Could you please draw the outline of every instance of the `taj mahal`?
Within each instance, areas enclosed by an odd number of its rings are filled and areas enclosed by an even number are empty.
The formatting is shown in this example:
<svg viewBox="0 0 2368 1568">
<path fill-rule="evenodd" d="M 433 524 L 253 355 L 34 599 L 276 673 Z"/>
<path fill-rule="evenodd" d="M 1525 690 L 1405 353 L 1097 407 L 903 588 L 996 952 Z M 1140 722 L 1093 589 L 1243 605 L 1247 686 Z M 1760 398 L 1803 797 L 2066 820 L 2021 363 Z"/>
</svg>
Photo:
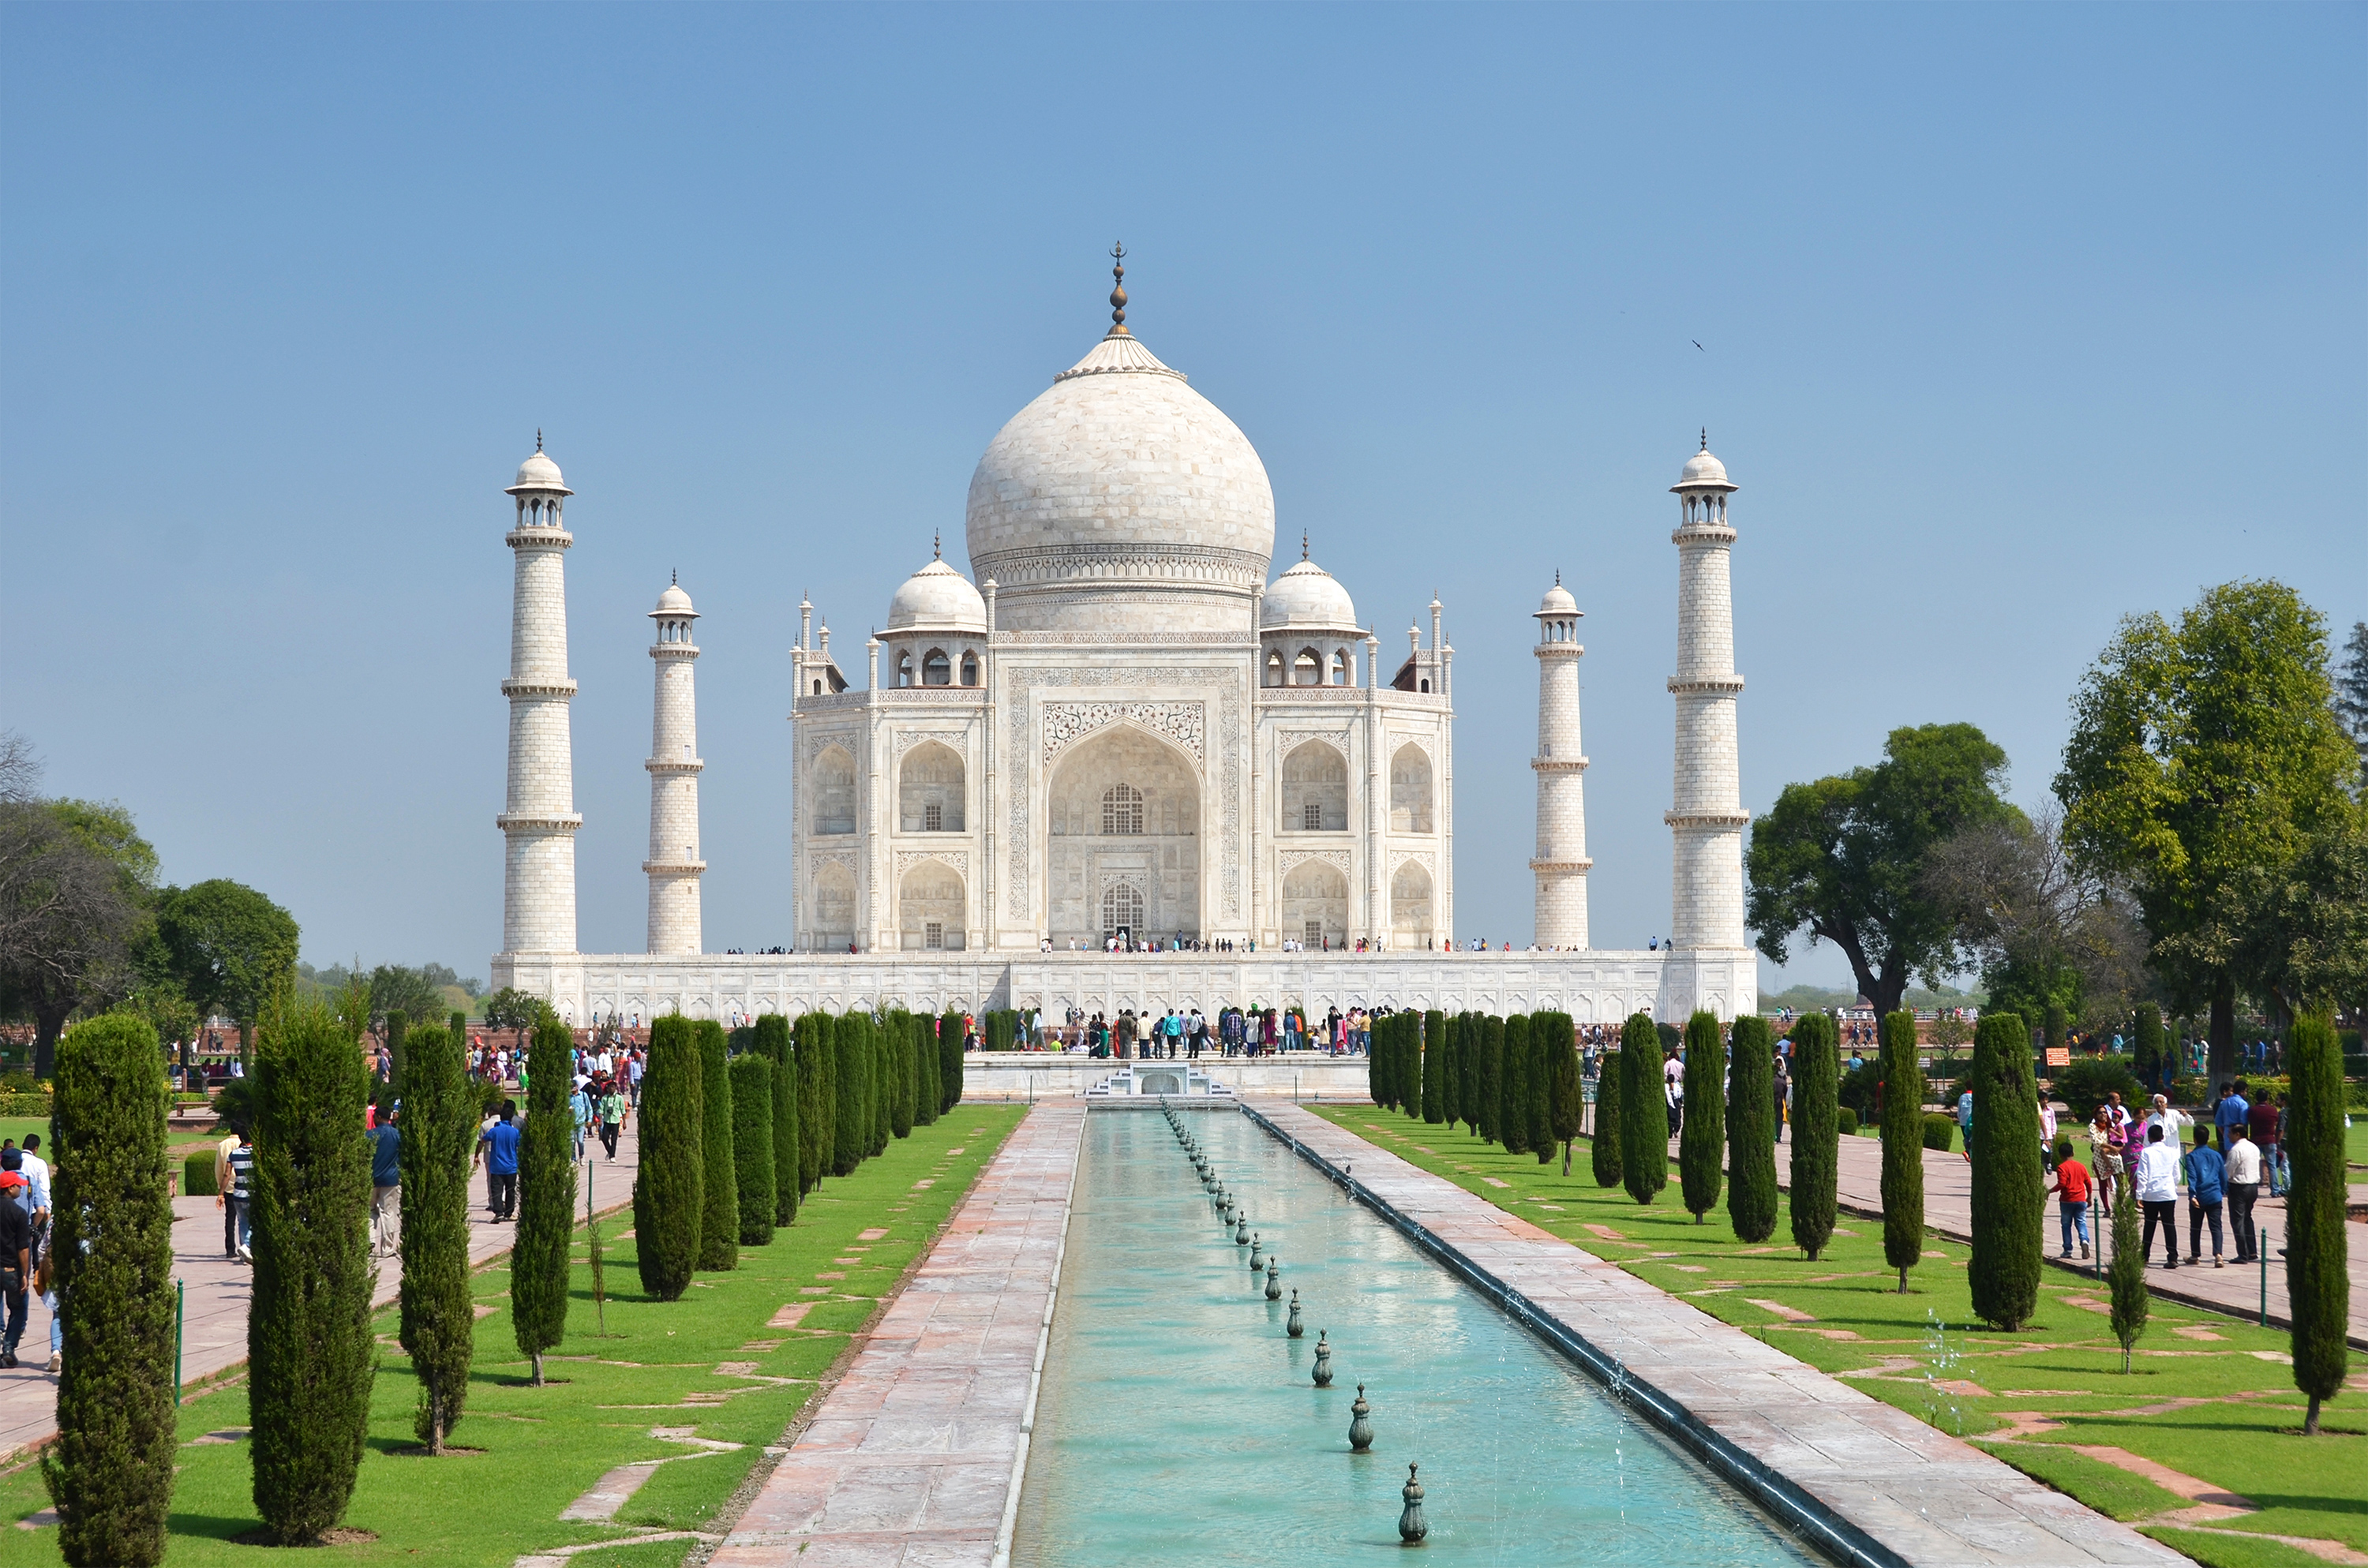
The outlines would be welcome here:
<svg viewBox="0 0 2368 1568">
<path fill-rule="evenodd" d="M 795 765 L 788 892 L 794 951 L 725 955 L 702 949 L 693 599 L 670 583 L 650 613 L 655 671 L 646 952 L 578 953 L 564 573 L 568 486 L 540 439 L 512 484 L 514 590 L 503 935 L 494 982 L 542 994 L 570 1021 L 883 1006 L 1158 1011 L 1261 998 L 1309 1006 L 1568 1011 L 1585 1024 L 1645 1010 L 1674 1023 L 1704 1006 L 1728 1018 L 1757 1007 L 1757 959 L 1746 936 L 1729 579 L 1731 482 L 1704 440 L 1678 475 L 1677 607 L 1671 939 L 1667 950 L 1589 948 L 1577 601 L 1556 576 L 1537 608 L 1535 947 L 1480 953 L 1454 946 L 1453 653 L 1436 599 L 1398 652 L 1359 620 L 1349 591 L 1306 551 L 1274 574 L 1277 520 L 1266 468 L 1241 430 L 1127 328 L 1121 263 L 1107 333 L 996 435 L 971 477 L 964 516 L 968 575 L 937 553 L 893 591 L 882 629 L 851 652 L 801 602 L 789 651 Z"/>
</svg>

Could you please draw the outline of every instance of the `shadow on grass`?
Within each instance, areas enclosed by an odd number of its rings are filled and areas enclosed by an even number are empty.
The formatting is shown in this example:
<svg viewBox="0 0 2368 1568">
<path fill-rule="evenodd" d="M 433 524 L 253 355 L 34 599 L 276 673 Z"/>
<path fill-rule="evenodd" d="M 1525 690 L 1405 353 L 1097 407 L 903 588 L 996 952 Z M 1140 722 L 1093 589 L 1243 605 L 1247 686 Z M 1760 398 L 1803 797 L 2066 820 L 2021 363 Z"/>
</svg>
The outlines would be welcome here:
<svg viewBox="0 0 2368 1568">
<path fill-rule="evenodd" d="M 225 1517 L 175 1510 L 168 1514 L 167 1524 L 168 1534 L 228 1541 L 261 1527 L 261 1520 L 257 1517 Z"/>
</svg>

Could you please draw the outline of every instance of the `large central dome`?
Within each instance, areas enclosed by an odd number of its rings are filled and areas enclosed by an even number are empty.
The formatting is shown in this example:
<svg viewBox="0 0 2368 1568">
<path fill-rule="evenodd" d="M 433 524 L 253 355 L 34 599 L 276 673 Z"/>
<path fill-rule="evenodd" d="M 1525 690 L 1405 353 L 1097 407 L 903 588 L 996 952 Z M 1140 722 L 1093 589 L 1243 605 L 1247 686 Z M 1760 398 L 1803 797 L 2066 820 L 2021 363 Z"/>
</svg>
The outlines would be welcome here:
<svg viewBox="0 0 2368 1568">
<path fill-rule="evenodd" d="M 1265 581 L 1274 539 L 1274 506 L 1269 478 L 1253 447 L 1227 417 L 1121 326 L 1008 423 L 991 443 L 970 481 L 966 539 L 974 579 L 997 584 L 997 630 L 1252 635 L 1249 598 Z"/>
</svg>

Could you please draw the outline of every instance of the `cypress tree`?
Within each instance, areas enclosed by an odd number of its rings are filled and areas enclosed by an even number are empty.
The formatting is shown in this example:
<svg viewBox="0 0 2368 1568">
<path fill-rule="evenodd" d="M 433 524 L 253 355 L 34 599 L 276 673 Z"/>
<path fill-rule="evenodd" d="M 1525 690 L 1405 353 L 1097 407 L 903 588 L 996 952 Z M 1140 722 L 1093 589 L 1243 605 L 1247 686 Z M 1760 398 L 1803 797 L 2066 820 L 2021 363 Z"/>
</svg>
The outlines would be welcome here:
<svg viewBox="0 0 2368 1568">
<path fill-rule="evenodd" d="M 576 1181 L 570 1098 L 573 1030 L 547 1010 L 530 1032 L 527 1113 L 520 1152 L 518 1220 L 512 1254 L 511 1303 L 515 1341 L 531 1363 L 533 1386 L 542 1386 L 542 1353 L 564 1340 L 569 1301 L 569 1256 Z"/>
<path fill-rule="evenodd" d="M 54 1289 L 74 1309 L 63 1317 L 63 1360 L 56 1403 L 57 1440 L 41 1457 L 43 1478 L 60 1516 L 60 1552 L 73 1568 L 153 1568 L 164 1556 L 176 1454 L 176 1369 L 169 1358 L 176 1312 L 165 1130 L 167 1101 L 155 1030 L 138 1017 L 110 1014 L 74 1026 L 62 1038 L 55 1054 L 51 1127 L 55 1165 L 51 1253 Z"/>
<path fill-rule="evenodd" d="M 917 1076 L 911 1014 L 901 1009 L 890 1011 L 884 1022 L 884 1036 L 889 1056 L 889 1111 L 892 1135 L 896 1138 L 909 1137 L 915 1121 L 915 1091 Z"/>
<path fill-rule="evenodd" d="M 255 1264 L 248 1326 L 253 1499 L 269 1537 L 281 1544 L 311 1543 L 338 1522 L 349 1500 L 362 1455 L 377 1356 L 369 1319 L 375 1271 L 369 1255 L 370 1151 L 361 1134 L 369 1085 L 358 1039 L 324 1006 L 280 1000 L 259 1034 L 252 1207 Z M 412 1035 L 415 1055 L 424 1036 L 443 1032 L 424 1028 Z"/>
<path fill-rule="evenodd" d="M 834 1019 L 824 1012 L 807 1012 L 796 1023 L 796 1041 L 799 1151 L 799 1187 L 801 1195 L 811 1191 L 832 1167 L 837 1120 L 833 1066 L 835 1059 Z"/>
<path fill-rule="evenodd" d="M 2048 1050 L 2064 1049 L 2066 1045 L 2068 1020 L 2066 1010 L 2061 1002 L 2051 1001 L 2045 1009 L 2044 1046 Z"/>
<path fill-rule="evenodd" d="M 1423 1119 L 1429 1124 L 1440 1125 L 1451 1119 L 1446 1113 L 1446 1070 L 1447 1057 L 1445 1017 L 1442 1012 L 1430 1010 L 1421 1013 L 1422 1108 Z"/>
<path fill-rule="evenodd" d="M 1881 1133 L 1883 1147 L 1881 1190 L 1886 1262 L 1898 1271 L 1899 1294 L 1907 1291 L 1907 1271 L 1921 1259 L 1924 1201 L 1922 1148 L 1924 1085 L 1913 1012 L 1902 1011 L 1886 1015 L 1881 1027 Z"/>
<path fill-rule="evenodd" d="M 852 1011 L 832 1020 L 833 1095 L 835 1121 L 831 1174 L 844 1176 L 852 1172 L 867 1155 L 871 1133 L 865 1083 L 869 1066 L 869 1050 L 866 1039 L 870 1027 L 869 1015 Z"/>
<path fill-rule="evenodd" d="M 1476 1014 L 1467 1010 L 1457 1015 L 1454 1026 L 1459 1042 L 1457 1050 L 1461 1081 L 1457 1091 L 1459 1103 L 1467 1130 L 1473 1136 L 1482 1136 L 1483 1035 Z"/>
<path fill-rule="evenodd" d="M 1528 1106 L 1531 1068 L 1529 1017 L 1516 1014 L 1504 1019 L 1500 1097 L 1497 1113 L 1500 1145 L 1509 1153 L 1530 1153 Z"/>
<path fill-rule="evenodd" d="M 405 1043 L 408 1028 L 408 1016 L 403 1009 L 391 1009 L 384 1014 L 383 1028 L 391 1066 L 388 1079 L 378 1087 L 375 1107 L 377 1115 L 382 1119 L 390 1114 L 400 1095 L 405 1055 Z"/>
<path fill-rule="evenodd" d="M 2043 1266 L 2044 1197 L 2037 1101 L 2027 1024 L 2014 1014 L 1984 1016 L 1978 1026 L 1972 1065 L 1974 1106 L 1971 1187 L 1971 1252 L 1967 1273 L 1975 1314 L 2002 1331 L 2012 1332 L 2032 1320 Z"/>
<path fill-rule="evenodd" d="M 1778 1196 L 1774 1152 L 1776 1119 L 1773 1082 L 1774 1036 L 1766 1020 L 1755 1016 L 1737 1018 L 1732 1028 L 1726 1118 L 1729 1177 L 1727 1204 L 1731 1226 L 1737 1239 L 1752 1245 L 1766 1242 L 1775 1230 Z"/>
<path fill-rule="evenodd" d="M 734 1151 L 734 1113 L 727 1037 L 722 1026 L 710 1019 L 694 1023 L 701 1082 L 701 1146 L 703 1165 L 702 1214 L 699 1233 L 698 1267 L 711 1271 L 735 1269 L 740 1228 L 738 1168 Z"/>
<path fill-rule="evenodd" d="M 1490 1142 L 1497 1142 L 1501 1130 L 1497 1117 L 1502 1104 L 1506 1028 L 1504 1019 L 1492 1015 L 1480 1015 L 1474 1020 L 1474 1029 L 1478 1041 L 1477 1091 L 1481 1137 Z"/>
<path fill-rule="evenodd" d="M 915 1102 L 915 1122 L 916 1126 L 933 1125 L 942 1112 L 939 1055 L 937 1037 L 939 1021 L 932 1016 L 925 1013 L 916 1016 L 912 1024 L 916 1067 L 916 1087 Z"/>
<path fill-rule="evenodd" d="M 1571 1142 L 1583 1129 L 1585 1107 L 1582 1071 L 1577 1045 L 1574 1021 L 1567 1013 L 1555 1012 L 1534 1016 L 1533 1031 L 1543 1028 L 1549 1060 L 1549 1150 L 1558 1142 L 1563 1153 L 1563 1176 L 1570 1176 Z"/>
<path fill-rule="evenodd" d="M 772 1065 L 769 1082 L 772 1107 L 770 1133 L 774 1157 L 773 1218 L 776 1226 L 786 1226 L 793 1221 L 800 1191 L 802 1146 L 799 1126 L 796 1074 L 788 1018 L 776 1013 L 760 1016 L 756 1026 L 757 1051 Z"/>
<path fill-rule="evenodd" d="M 420 1388 L 415 1431 L 431 1454 L 440 1454 L 464 1407 L 473 1348 L 474 1318 L 469 1286 L 467 1206 L 471 1161 L 477 1135 L 480 1098 L 466 1074 L 462 1042 L 443 1030 L 425 1029 L 407 1036 L 398 1081 L 403 1103 L 398 1127 L 401 1227 L 400 1338 Z"/>
<path fill-rule="evenodd" d="M 1389 1108 L 1392 1103 L 1389 1089 L 1390 1064 L 1394 1045 L 1394 1033 L 1391 1016 L 1374 1019 L 1367 1062 L 1369 1100 L 1379 1108 Z"/>
<path fill-rule="evenodd" d="M 875 1156 L 886 1151 L 893 1135 L 893 1109 L 897 1084 L 893 1040 L 878 1017 L 871 1019 L 871 1077 L 870 1107 L 872 1118 L 872 1141 L 867 1157 Z"/>
<path fill-rule="evenodd" d="M 1461 1018 L 1438 1012 L 1426 1014 L 1426 1033 L 1433 1033 L 1433 1020 L 1440 1062 L 1440 1095 L 1437 1103 L 1442 1122 L 1451 1129 L 1463 1119 L 1463 1051 Z M 1426 1096 L 1427 1110 L 1432 1106 L 1429 1096 Z"/>
<path fill-rule="evenodd" d="M 2117 1185 L 2116 1204 L 2112 1215 L 2112 1257 L 2107 1270 L 2110 1291 L 2110 1324 L 2123 1352 L 2123 1373 L 2129 1374 L 2132 1349 L 2146 1329 L 2149 1312 L 2149 1294 L 2146 1282 L 2141 1215 L 2134 1196 L 2134 1183 L 2125 1181 Z"/>
<path fill-rule="evenodd" d="M 1667 1185 L 1668 1127 L 1662 1071 L 1662 1051 L 1658 1030 L 1649 1015 L 1638 1011 L 1625 1021 L 1622 1033 L 1620 1131 L 1622 1183 L 1633 1199 L 1648 1205 Z"/>
<path fill-rule="evenodd" d="M 959 1011 L 949 1011 L 939 1017 L 938 1027 L 938 1046 L 939 1056 L 939 1084 L 941 1114 L 951 1109 L 962 1098 L 963 1084 L 963 1040 L 965 1031 L 963 1016 Z"/>
<path fill-rule="evenodd" d="M 1399 1013 L 1399 1057 L 1398 1080 L 1401 1086 L 1401 1108 L 1408 1117 L 1418 1120 L 1423 1119 L 1426 1075 L 1422 1033 L 1422 1016 L 1417 1010 Z"/>
<path fill-rule="evenodd" d="M 1695 1011 L 1686 1025 L 1683 1087 L 1685 1112 L 1679 1133 L 1679 1159 L 1681 1191 L 1685 1207 L 1701 1224 L 1706 1212 L 1717 1204 L 1723 1188 L 1725 1132 L 1724 1112 L 1725 1051 L 1718 1017 L 1709 1011 Z"/>
<path fill-rule="evenodd" d="M 2133 1070 L 2143 1085 L 2150 1091 L 2157 1087 L 2161 1063 L 2161 1043 L 2162 1027 L 2159 1010 L 2153 1003 L 2145 1003 L 2136 1007 L 2131 1044 L 2131 1059 Z"/>
<path fill-rule="evenodd" d="M 729 1075 L 737 1194 L 738 1241 L 741 1245 L 762 1246 L 772 1241 L 777 1199 L 774 1131 L 773 1061 L 761 1050 L 753 1049 L 730 1060 Z"/>
<path fill-rule="evenodd" d="M 1800 1019 L 1793 1028 L 1793 1129 L 1789 1203 L 1793 1238 L 1813 1262 L 1829 1242 L 1836 1219 L 1839 1148 L 1838 1117 L 1839 1034 L 1832 1018 L 1822 1013 L 1810 1013 Z"/>
<path fill-rule="evenodd" d="M 2288 1194 L 2286 1273 L 2292 1324 L 2290 1342 L 2295 1385 L 2308 1399 L 2304 1435 L 2317 1436 L 2320 1403 L 2341 1391 L 2347 1372 L 2347 1321 L 2345 1091 L 2339 1036 L 2326 1016 L 2298 1017 L 2289 1032 L 2286 1053 L 2291 1086 L 2283 1136 L 2294 1179 Z"/>
<path fill-rule="evenodd" d="M 1541 1165 L 1551 1162 L 1556 1140 L 1553 1129 L 1553 1062 L 1552 1031 L 1556 1014 L 1531 1014 L 1530 1019 L 1525 1105 L 1526 1143 Z"/>
<path fill-rule="evenodd" d="M 1618 1053 L 1607 1051 L 1599 1065 L 1598 1095 L 1591 1142 L 1591 1173 L 1600 1187 L 1607 1187 L 1621 1185 L 1623 1177 L 1622 1152 L 1621 1079 Z"/>
<path fill-rule="evenodd" d="M 677 1301 L 689 1287 L 700 1253 L 706 1166 L 703 1136 L 705 1115 L 701 1055 L 692 1021 L 676 1014 L 656 1019 L 651 1027 L 640 1119 L 639 1166 L 633 1194 L 634 1240 L 641 1281 L 645 1293 L 656 1301 Z"/>
</svg>

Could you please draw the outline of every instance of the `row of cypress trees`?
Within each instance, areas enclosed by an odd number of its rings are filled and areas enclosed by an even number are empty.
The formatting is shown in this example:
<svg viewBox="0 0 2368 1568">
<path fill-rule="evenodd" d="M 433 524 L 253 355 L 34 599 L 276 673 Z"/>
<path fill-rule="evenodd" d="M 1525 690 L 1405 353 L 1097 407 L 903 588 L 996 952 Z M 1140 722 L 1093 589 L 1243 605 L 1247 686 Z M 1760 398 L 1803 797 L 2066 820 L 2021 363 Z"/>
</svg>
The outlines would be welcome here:
<svg viewBox="0 0 2368 1568">
<path fill-rule="evenodd" d="M 1452 1016 L 1436 1011 L 1396 1013 L 1374 1021 L 1370 1072 L 1374 1102 L 1434 1125 L 1463 1122 L 1474 1133 L 1514 1153 L 1533 1153 L 1543 1165 L 1562 1147 L 1567 1171 L 1569 1141 L 1580 1131 L 1583 1098 L 1574 1026 L 1567 1013 L 1543 1012 L 1504 1018 L 1470 1013 Z"/>
</svg>

